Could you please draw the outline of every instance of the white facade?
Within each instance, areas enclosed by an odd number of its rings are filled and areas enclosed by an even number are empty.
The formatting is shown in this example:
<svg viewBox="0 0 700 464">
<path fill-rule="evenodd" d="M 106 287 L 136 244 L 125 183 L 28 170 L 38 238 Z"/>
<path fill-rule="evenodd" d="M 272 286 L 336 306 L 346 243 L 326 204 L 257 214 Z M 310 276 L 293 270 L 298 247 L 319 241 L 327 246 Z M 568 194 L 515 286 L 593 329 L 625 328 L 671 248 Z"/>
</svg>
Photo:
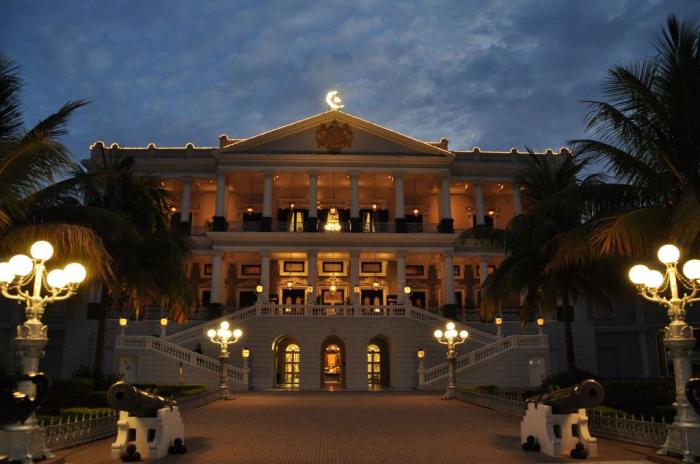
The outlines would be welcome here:
<svg viewBox="0 0 700 464">
<path fill-rule="evenodd" d="M 494 325 L 480 323 L 474 318 L 482 281 L 503 258 L 503 250 L 478 239 L 465 239 L 461 232 L 477 227 L 502 229 L 522 209 L 520 191 L 514 180 L 527 153 L 448 150 L 448 141 L 422 142 L 339 110 L 331 110 L 243 140 L 221 135 L 218 147 L 130 148 L 96 142 L 91 148 L 93 159 L 105 153 L 135 158 L 138 173 L 158 176 L 179 200 L 173 208 L 173 221 L 190 233 L 196 250 L 188 269 L 199 303 L 245 330 L 240 343 L 252 350 L 249 383 L 256 388 L 288 387 L 365 389 L 381 386 L 402 389 L 439 387 L 445 376 L 440 375 L 444 348 L 432 340 L 432 331 L 447 322 L 441 315 L 458 321 L 473 333 L 469 343 L 460 347 L 462 365 L 458 371 L 470 376 L 469 382 L 530 387 L 551 369 L 546 337 L 538 337 L 536 327 L 504 329 L 505 338 L 496 338 Z M 174 361 L 188 356 L 185 350 L 201 347 L 205 358 L 216 354 L 203 332 L 213 321 L 189 330 L 189 338 L 175 334 L 165 339 L 166 348 L 133 337 L 117 342 L 114 366 L 129 366 L 129 375 L 142 382 L 187 375 L 189 381 L 216 382 L 215 372 L 200 369 L 203 359 Z M 425 349 L 425 378 L 419 378 L 416 351 Z M 559 334 L 558 324 L 548 322 L 547 333 Z M 242 366 L 237 351 L 229 362 Z M 558 156 L 550 151 L 541 156 Z M 515 296 L 511 308 L 519 304 Z"/>
</svg>

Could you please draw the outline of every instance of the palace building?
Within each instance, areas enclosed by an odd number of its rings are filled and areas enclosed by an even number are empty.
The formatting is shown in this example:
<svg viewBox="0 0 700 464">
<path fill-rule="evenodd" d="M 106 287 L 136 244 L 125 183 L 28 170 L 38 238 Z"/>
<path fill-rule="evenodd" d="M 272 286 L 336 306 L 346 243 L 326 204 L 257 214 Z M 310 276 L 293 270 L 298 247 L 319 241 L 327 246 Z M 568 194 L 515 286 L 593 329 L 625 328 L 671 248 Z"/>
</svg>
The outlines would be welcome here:
<svg viewBox="0 0 700 464">
<path fill-rule="evenodd" d="M 160 309 L 150 308 L 145 321 L 129 321 L 125 328 L 117 324 L 118 313 L 108 323 L 106 362 L 130 381 L 145 383 L 192 383 L 216 385 L 220 374 L 218 350 L 205 333 L 224 320 L 244 331 L 226 366 L 232 388 L 350 389 L 441 389 L 447 381 L 446 348 L 435 341 L 433 331 L 452 321 L 470 333 L 467 342 L 458 347 L 457 374 L 459 384 L 485 384 L 516 388 L 538 387 L 543 377 L 566 369 L 563 326 L 552 316 L 524 325 L 517 320 L 518 296 L 506 303 L 495 321 L 480 321 L 477 311 L 482 281 L 504 259 L 504 251 L 496 236 L 523 207 L 516 177 L 529 154 L 516 151 L 451 150 L 446 139 L 421 141 L 336 108 L 248 138 L 219 137 L 216 147 L 159 147 L 153 144 L 137 148 L 94 142 L 85 165 L 89 168 L 104 155 L 133 158 L 139 174 L 157 176 L 177 200 L 172 210 L 172 223 L 190 235 L 195 249 L 187 270 L 199 307 L 186 324 L 159 325 Z M 641 306 L 632 313 L 603 313 L 584 301 L 577 303 L 574 324 L 576 357 L 579 367 L 608 376 L 646 377 L 665 373 L 665 352 L 655 343 L 664 318 L 637 326 L 628 321 L 630 314 L 645 321 Z M 51 375 L 65 376 L 81 365 L 92 365 L 97 325 L 88 305 L 61 320 L 60 306 L 47 312 L 51 338 L 44 363 Z M 536 154 L 536 156 L 567 156 L 567 149 Z M 86 303 L 98 303 L 100 291 L 85 295 Z M 0 321 L 0 330 L 13 329 L 14 320 Z"/>
</svg>

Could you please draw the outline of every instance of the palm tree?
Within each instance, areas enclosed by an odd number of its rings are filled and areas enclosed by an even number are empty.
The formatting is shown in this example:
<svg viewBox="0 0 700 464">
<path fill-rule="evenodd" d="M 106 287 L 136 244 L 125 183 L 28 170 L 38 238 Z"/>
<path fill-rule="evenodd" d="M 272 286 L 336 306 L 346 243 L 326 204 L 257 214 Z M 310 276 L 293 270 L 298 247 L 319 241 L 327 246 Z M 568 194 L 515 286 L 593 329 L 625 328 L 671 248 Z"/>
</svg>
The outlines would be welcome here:
<svg viewBox="0 0 700 464">
<path fill-rule="evenodd" d="M 177 227 L 170 228 L 170 207 L 174 201 L 171 194 L 162 187 L 159 179 L 149 176 L 139 176 L 134 172 L 134 158 L 114 156 L 103 151 L 101 158 L 90 160 L 90 171 L 76 171 L 70 180 L 82 193 L 86 205 L 94 208 L 107 210 L 119 215 L 135 228 L 133 234 L 105 231 L 99 233 L 113 261 L 114 278 L 105 281 L 104 290 L 106 302 L 100 313 L 95 361 L 95 371 L 98 375 L 102 370 L 106 323 L 106 306 L 116 309 L 127 307 L 134 312 L 135 318 L 140 318 L 146 305 L 158 305 L 178 321 L 186 319 L 188 311 L 193 304 L 193 298 L 186 272 L 186 263 L 191 253 L 191 242 Z"/>
<path fill-rule="evenodd" d="M 582 293 L 599 301 L 605 301 L 604 293 L 600 291 L 600 283 L 592 281 L 597 273 L 587 273 L 585 269 L 574 267 L 552 268 L 550 264 L 552 258 L 566 243 L 568 235 L 575 232 L 580 228 L 591 208 L 592 193 L 603 187 L 597 175 L 581 178 L 581 172 L 587 163 L 574 160 L 570 155 L 548 157 L 531 154 L 517 181 L 523 188 L 524 211 L 509 222 L 505 232 L 506 258 L 493 274 L 489 275 L 483 285 L 480 309 L 483 318 L 490 319 L 498 312 L 503 301 L 508 301 L 513 294 L 522 294 L 521 318 L 524 322 L 534 314 L 551 313 L 561 306 L 561 317 L 564 324 L 567 363 L 569 372 L 576 376 L 579 371 L 576 362 L 572 329 L 575 299 Z"/>
<path fill-rule="evenodd" d="M 583 241 L 597 245 L 593 253 L 579 253 L 581 244 L 562 249 L 554 259 L 555 265 L 576 265 L 602 258 L 641 256 L 648 255 L 661 240 L 670 240 L 695 252 L 700 250 L 700 126 L 700 28 L 691 22 L 681 22 L 671 16 L 656 43 L 657 53 L 655 57 L 630 65 L 612 67 L 602 87 L 608 101 L 589 101 L 591 110 L 587 118 L 587 128 L 598 138 L 573 141 L 578 160 L 601 162 L 626 187 L 628 200 L 614 213 L 597 217 L 587 227 L 587 233 L 581 235 Z"/>
<path fill-rule="evenodd" d="M 79 201 L 65 192 L 60 194 L 51 188 L 51 184 L 76 166 L 65 146 L 59 140 L 66 132 L 67 124 L 72 114 L 87 103 L 83 101 L 70 102 L 28 130 L 24 129 L 21 112 L 20 97 L 21 84 L 16 63 L 0 53 L 0 255 L 7 255 L 26 248 L 36 239 L 45 239 L 56 245 L 55 263 L 77 258 L 85 263 L 91 276 L 105 276 L 110 274 L 110 261 L 99 237 L 89 225 L 105 223 L 99 212 L 80 209 Z"/>
</svg>

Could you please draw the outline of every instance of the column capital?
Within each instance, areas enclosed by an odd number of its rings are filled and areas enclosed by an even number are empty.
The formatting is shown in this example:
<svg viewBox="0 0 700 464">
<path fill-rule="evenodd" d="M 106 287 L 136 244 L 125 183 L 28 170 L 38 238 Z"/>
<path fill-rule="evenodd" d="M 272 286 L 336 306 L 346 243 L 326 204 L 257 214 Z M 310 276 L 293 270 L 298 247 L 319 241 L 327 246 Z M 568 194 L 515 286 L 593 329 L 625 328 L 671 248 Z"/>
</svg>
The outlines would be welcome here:
<svg viewBox="0 0 700 464">
<path fill-rule="evenodd" d="M 481 179 L 472 179 L 470 182 L 474 184 L 475 187 L 479 187 L 479 188 L 483 185 L 484 181 Z"/>
<path fill-rule="evenodd" d="M 392 175 L 395 179 L 397 178 L 402 179 L 405 173 L 405 171 L 401 170 L 394 170 L 396 171 L 392 171 Z"/>
<path fill-rule="evenodd" d="M 439 174 L 440 178 L 444 180 L 445 179 L 451 179 L 452 175 L 453 174 L 449 171 L 440 171 Z"/>
<path fill-rule="evenodd" d="M 311 177 L 318 177 L 320 174 L 320 170 L 307 170 L 307 174 Z"/>
<path fill-rule="evenodd" d="M 192 181 L 192 177 L 188 175 L 181 177 L 181 181 L 184 183 L 190 184 Z"/>
<path fill-rule="evenodd" d="M 490 255 L 479 255 L 479 258 L 480 262 L 488 262 L 490 259 L 491 258 Z"/>
<path fill-rule="evenodd" d="M 219 249 L 214 249 L 212 252 L 212 257 L 217 258 L 223 258 L 224 254 L 224 251 Z"/>
<path fill-rule="evenodd" d="M 272 177 L 274 174 L 274 170 L 266 169 L 268 170 L 263 170 L 263 173 L 265 177 Z"/>
<path fill-rule="evenodd" d="M 359 170 L 351 170 L 347 172 L 351 178 L 354 177 L 358 177 L 361 175 L 361 171 Z"/>
<path fill-rule="evenodd" d="M 448 258 L 452 259 L 454 256 L 454 251 L 450 250 L 446 250 L 448 251 L 444 251 L 440 254 L 443 256 L 443 259 L 447 259 Z"/>
<path fill-rule="evenodd" d="M 395 253 L 396 258 L 401 258 L 405 260 L 405 259 L 407 256 L 407 251 L 403 250 L 397 250 Z"/>
<path fill-rule="evenodd" d="M 270 250 L 268 249 L 260 249 L 259 252 L 260 257 L 265 258 L 269 258 L 270 256 Z"/>
<path fill-rule="evenodd" d="M 351 250 L 350 249 L 349 254 L 352 259 L 358 259 L 361 253 L 361 251 L 359 250 Z"/>
<path fill-rule="evenodd" d="M 318 250 L 316 249 L 309 249 L 306 251 L 307 257 L 308 258 L 317 258 L 318 256 Z"/>
</svg>

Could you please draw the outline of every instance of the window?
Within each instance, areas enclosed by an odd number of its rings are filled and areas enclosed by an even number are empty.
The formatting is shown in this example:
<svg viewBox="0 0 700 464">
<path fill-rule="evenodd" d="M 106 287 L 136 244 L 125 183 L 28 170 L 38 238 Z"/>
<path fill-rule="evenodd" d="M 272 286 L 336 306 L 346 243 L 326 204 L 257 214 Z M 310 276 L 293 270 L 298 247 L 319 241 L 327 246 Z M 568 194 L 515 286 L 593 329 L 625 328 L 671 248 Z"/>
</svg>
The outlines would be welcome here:
<svg viewBox="0 0 700 464">
<path fill-rule="evenodd" d="M 300 366 L 300 347 L 295 344 L 290 344 L 285 348 L 284 359 L 284 383 L 288 385 L 299 386 Z"/>
<path fill-rule="evenodd" d="M 378 345 L 374 344 L 369 344 L 367 350 L 367 365 L 368 385 L 381 385 L 381 351 Z"/>
<path fill-rule="evenodd" d="M 291 211 L 289 218 L 289 225 L 288 232 L 303 232 L 304 228 L 304 216 L 303 212 L 299 211 Z"/>
</svg>

